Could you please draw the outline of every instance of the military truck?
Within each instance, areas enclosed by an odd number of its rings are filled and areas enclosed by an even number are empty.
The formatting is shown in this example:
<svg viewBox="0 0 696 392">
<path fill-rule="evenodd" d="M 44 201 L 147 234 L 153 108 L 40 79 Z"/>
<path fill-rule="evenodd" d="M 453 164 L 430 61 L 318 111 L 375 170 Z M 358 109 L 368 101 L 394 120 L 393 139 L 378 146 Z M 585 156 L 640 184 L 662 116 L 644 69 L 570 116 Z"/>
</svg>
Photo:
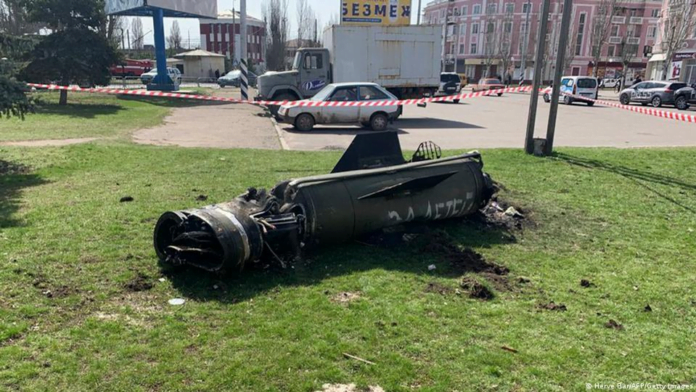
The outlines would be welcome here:
<svg viewBox="0 0 696 392">
<path fill-rule="evenodd" d="M 324 31 L 324 48 L 300 48 L 294 59 L 292 70 L 284 72 L 268 72 L 257 79 L 258 95 L 256 100 L 298 100 L 310 98 L 328 84 L 347 82 L 370 82 L 379 84 L 400 99 L 420 98 L 426 95 L 433 95 L 440 87 L 440 76 L 442 45 L 442 26 L 356 26 L 334 25 Z"/>
</svg>

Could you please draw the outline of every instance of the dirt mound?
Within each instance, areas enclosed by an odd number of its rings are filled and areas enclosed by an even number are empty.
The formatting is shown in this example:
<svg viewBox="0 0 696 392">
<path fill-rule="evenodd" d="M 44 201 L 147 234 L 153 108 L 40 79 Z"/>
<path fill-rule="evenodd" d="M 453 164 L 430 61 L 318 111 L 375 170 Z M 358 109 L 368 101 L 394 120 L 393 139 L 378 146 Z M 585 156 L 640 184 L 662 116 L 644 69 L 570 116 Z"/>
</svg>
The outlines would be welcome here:
<svg viewBox="0 0 696 392">
<path fill-rule="evenodd" d="M 429 282 L 424 290 L 424 292 L 429 293 L 437 293 L 443 295 L 447 295 L 451 293 L 452 289 L 441 284 L 436 282 Z"/>
<path fill-rule="evenodd" d="M 150 277 L 139 272 L 136 276 L 127 283 L 126 283 L 125 287 L 128 291 L 135 292 L 147 291 L 153 288 L 154 286 L 150 279 Z"/>
<path fill-rule="evenodd" d="M 470 297 L 483 300 L 491 300 L 494 298 L 494 294 L 485 286 L 480 283 L 474 279 L 470 278 L 464 278 L 461 283 L 461 287 L 468 292 Z"/>
</svg>

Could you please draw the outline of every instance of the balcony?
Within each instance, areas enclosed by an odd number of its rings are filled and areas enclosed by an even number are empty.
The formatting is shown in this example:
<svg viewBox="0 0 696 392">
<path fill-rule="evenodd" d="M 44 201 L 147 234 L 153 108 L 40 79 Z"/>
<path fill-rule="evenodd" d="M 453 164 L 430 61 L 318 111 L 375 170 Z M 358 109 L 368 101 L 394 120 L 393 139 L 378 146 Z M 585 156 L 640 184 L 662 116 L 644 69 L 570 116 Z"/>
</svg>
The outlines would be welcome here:
<svg viewBox="0 0 696 392">
<path fill-rule="evenodd" d="M 629 21 L 629 24 L 637 24 L 642 25 L 643 23 L 643 18 L 641 17 L 631 17 Z"/>
<path fill-rule="evenodd" d="M 610 37 L 608 42 L 610 43 L 608 44 L 620 44 L 622 42 L 622 38 L 620 37 Z"/>
<path fill-rule="evenodd" d="M 633 38 L 628 38 L 627 43 L 628 41 L 628 44 L 636 45 L 640 43 L 640 38 L 635 37 Z"/>
<path fill-rule="evenodd" d="M 613 16 L 612 19 L 612 23 L 617 24 L 622 24 L 626 23 L 626 17 L 624 16 Z"/>
</svg>

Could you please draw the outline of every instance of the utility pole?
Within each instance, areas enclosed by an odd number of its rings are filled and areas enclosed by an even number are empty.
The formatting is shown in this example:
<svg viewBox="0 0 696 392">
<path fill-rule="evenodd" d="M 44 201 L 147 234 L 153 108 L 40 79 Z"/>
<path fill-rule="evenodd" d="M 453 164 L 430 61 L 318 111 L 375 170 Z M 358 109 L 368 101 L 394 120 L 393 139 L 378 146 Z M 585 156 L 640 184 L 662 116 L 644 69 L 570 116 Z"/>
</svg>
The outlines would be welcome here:
<svg viewBox="0 0 696 392">
<path fill-rule="evenodd" d="M 461 32 L 461 26 L 457 17 L 455 20 L 456 24 L 453 26 L 456 26 L 457 30 L 456 42 L 454 46 L 454 72 L 457 73 L 458 71 L 458 58 L 460 42 Z"/>
<path fill-rule="evenodd" d="M 241 48 L 240 52 L 241 60 L 241 78 L 240 83 L 242 100 L 249 100 L 248 89 L 248 82 L 247 49 L 248 45 L 247 28 L 246 0 L 240 0 L 240 11 L 241 27 L 240 34 Z"/>
<path fill-rule="evenodd" d="M 233 11 L 232 9 L 233 15 L 233 35 L 232 39 L 233 45 L 232 62 L 233 66 L 234 67 L 236 60 L 236 52 L 237 48 L 236 35 L 236 28 L 237 24 L 236 19 L 236 11 L 233 4 Z"/>
<path fill-rule="evenodd" d="M 422 0 L 419 0 L 418 5 L 417 26 L 421 24 L 422 4 Z"/>
<path fill-rule="evenodd" d="M 521 64 L 521 76 L 520 76 L 522 83 L 525 79 L 526 73 L 526 63 L 527 55 L 529 40 L 528 41 L 529 35 L 529 23 L 531 7 L 531 1 L 528 1 L 526 4 L 527 7 L 525 19 L 525 31 L 523 39 L 523 44 Z"/>
<path fill-rule="evenodd" d="M 553 86 L 552 95 L 546 141 L 544 152 L 546 156 L 552 155 L 553 149 L 559 97 L 560 93 L 560 84 L 564 69 L 564 62 L 570 24 L 570 18 L 572 11 L 572 0 L 564 0 L 558 51 L 556 62 L 556 67 Z"/>
<path fill-rule="evenodd" d="M 547 33 L 547 29 L 549 14 L 550 0 L 543 0 L 541 15 L 539 19 L 540 23 L 539 30 L 539 38 L 537 43 L 537 47 L 535 59 L 535 66 L 533 84 L 532 90 L 530 92 L 530 104 L 525 143 L 525 151 L 529 154 L 534 154 L 534 135 L 536 116 L 538 101 L 539 89 L 541 81 L 542 64 L 546 45 L 545 38 Z"/>
<path fill-rule="evenodd" d="M 127 36 L 128 48 L 128 50 L 131 50 L 130 32 L 130 30 L 127 30 L 126 32 Z"/>
</svg>

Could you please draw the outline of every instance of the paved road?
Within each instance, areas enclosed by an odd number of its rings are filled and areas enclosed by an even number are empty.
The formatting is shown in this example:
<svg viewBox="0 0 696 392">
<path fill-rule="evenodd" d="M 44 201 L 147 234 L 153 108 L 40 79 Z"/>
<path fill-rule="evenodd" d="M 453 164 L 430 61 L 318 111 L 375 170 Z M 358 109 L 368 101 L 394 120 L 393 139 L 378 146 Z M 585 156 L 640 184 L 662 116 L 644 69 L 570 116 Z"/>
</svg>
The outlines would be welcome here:
<svg viewBox="0 0 696 392">
<path fill-rule="evenodd" d="M 402 146 L 406 149 L 416 149 L 421 142 L 430 140 L 447 149 L 466 149 L 504 147 L 518 148 L 523 145 L 529 104 L 529 94 L 507 94 L 500 97 L 483 97 L 462 101 L 458 104 L 447 103 L 429 104 L 427 108 L 406 106 L 404 116 L 392 126 L 399 133 Z M 658 118 L 609 107 L 598 106 L 590 107 L 583 104 L 575 104 L 571 106 L 560 105 L 556 133 L 556 146 L 593 147 L 597 146 L 620 147 L 696 146 L 696 125 Z M 348 126 L 330 127 L 320 127 L 309 133 L 301 133 L 286 124 L 281 124 L 281 135 L 290 149 L 301 150 L 320 150 L 346 148 L 356 133 L 365 132 L 357 127 Z M 540 98 L 535 137 L 545 137 L 550 105 L 546 104 Z M 614 99 L 611 92 L 602 92 L 599 99 Z M 672 108 L 663 108 L 667 110 L 676 110 Z"/>
</svg>

